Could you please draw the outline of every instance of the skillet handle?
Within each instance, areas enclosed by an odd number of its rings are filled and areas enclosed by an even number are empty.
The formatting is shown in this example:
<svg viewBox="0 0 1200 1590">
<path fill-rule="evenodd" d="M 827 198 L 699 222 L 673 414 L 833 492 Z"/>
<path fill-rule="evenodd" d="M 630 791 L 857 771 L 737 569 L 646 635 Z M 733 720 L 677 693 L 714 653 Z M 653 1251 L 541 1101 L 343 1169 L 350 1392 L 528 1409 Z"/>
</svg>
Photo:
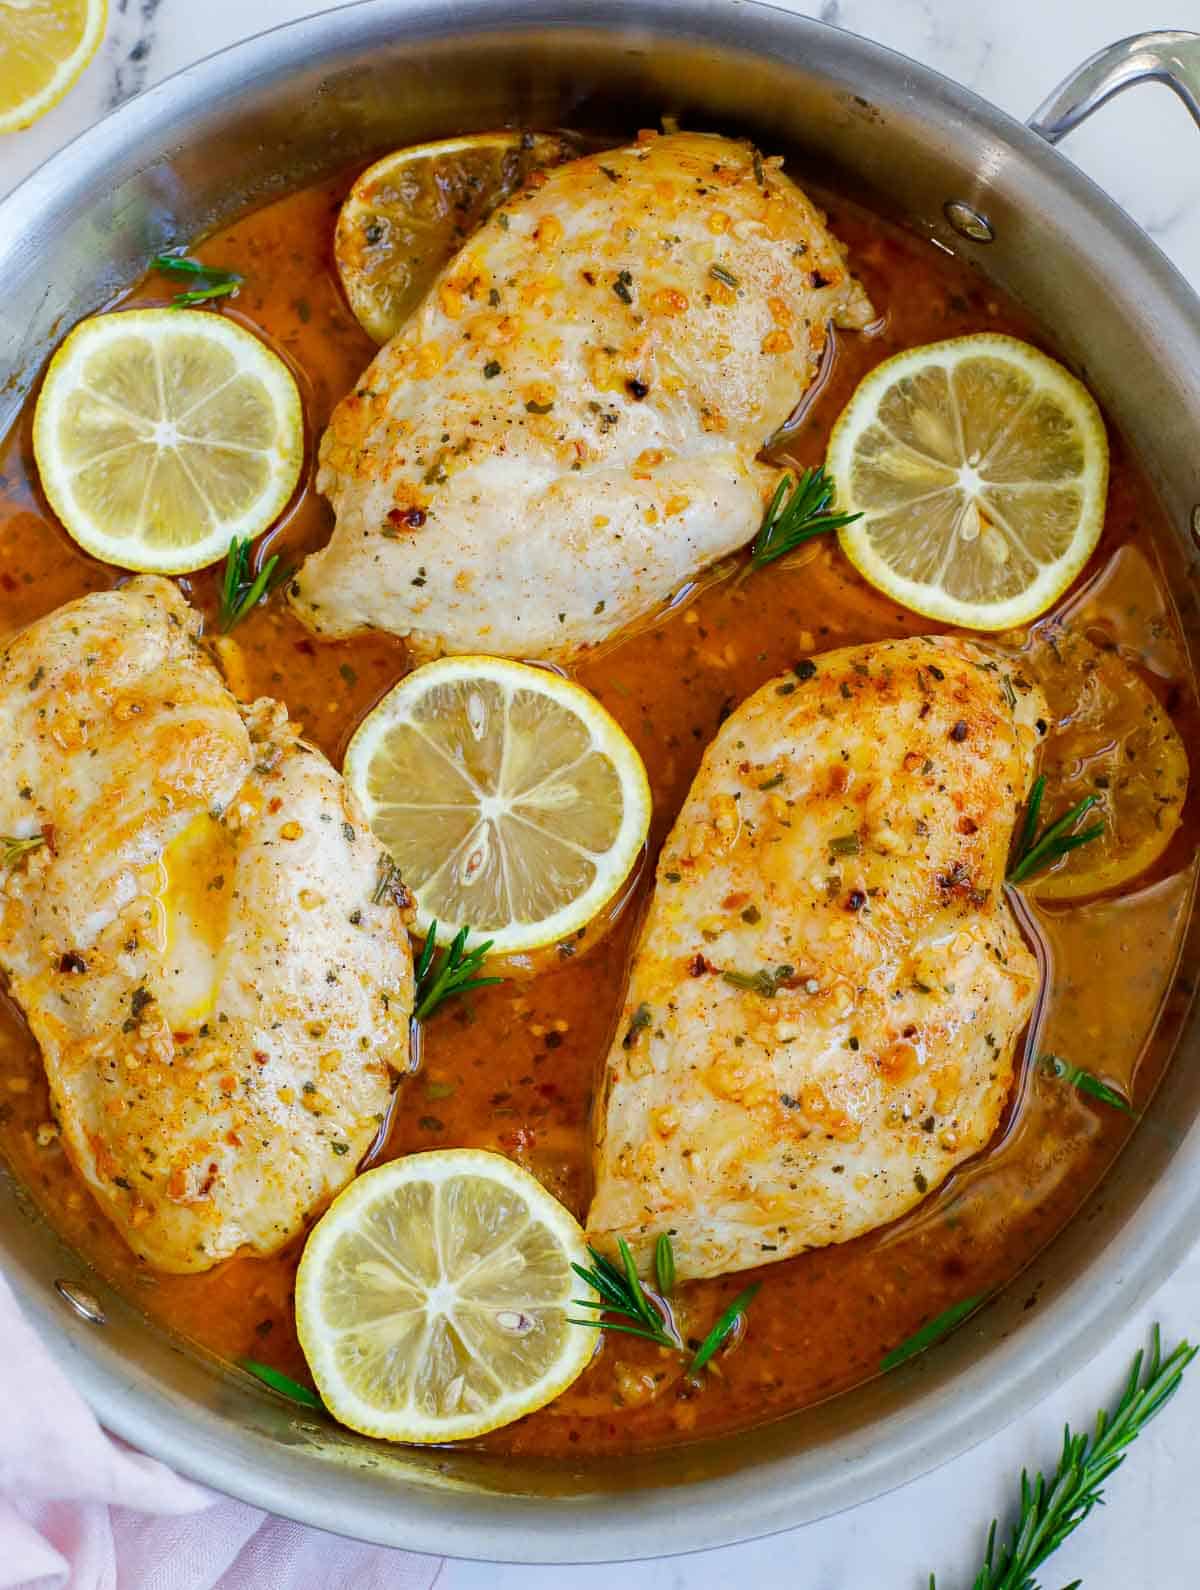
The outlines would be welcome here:
<svg viewBox="0 0 1200 1590">
<path fill-rule="evenodd" d="M 1113 96 L 1134 85 L 1147 81 L 1163 82 L 1177 94 L 1200 126 L 1200 34 L 1184 31 L 1154 31 L 1134 35 L 1100 50 L 1063 81 L 1035 112 L 1026 125 L 1054 145 Z"/>
</svg>

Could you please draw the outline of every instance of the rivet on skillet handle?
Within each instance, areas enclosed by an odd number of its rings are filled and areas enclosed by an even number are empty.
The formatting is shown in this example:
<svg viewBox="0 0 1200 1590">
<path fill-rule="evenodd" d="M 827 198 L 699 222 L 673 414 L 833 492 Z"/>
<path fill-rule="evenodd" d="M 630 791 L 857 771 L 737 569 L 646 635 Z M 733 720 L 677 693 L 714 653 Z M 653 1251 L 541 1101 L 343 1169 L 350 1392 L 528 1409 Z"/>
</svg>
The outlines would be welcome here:
<svg viewBox="0 0 1200 1590">
<path fill-rule="evenodd" d="M 1049 95 L 1028 122 L 1029 128 L 1054 145 L 1108 100 L 1129 87 L 1148 81 L 1162 82 L 1174 91 L 1187 107 L 1194 119 L 1200 124 L 1200 33 L 1162 30 L 1134 35 L 1104 48 L 1087 60 Z"/>
</svg>

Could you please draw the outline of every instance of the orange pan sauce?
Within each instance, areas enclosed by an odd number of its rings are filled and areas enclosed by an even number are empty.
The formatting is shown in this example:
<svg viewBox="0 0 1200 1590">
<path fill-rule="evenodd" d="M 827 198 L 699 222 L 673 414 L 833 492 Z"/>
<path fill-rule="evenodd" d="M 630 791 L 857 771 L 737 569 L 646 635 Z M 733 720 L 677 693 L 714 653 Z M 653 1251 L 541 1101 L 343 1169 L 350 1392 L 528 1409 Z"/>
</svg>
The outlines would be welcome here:
<svg viewBox="0 0 1200 1590">
<path fill-rule="evenodd" d="M 1130 1126 L 1125 1115 L 1027 1067 L 995 1142 L 899 1223 L 863 1238 L 755 1271 L 682 1288 L 684 1330 L 697 1339 L 749 1279 L 762 1280 L 745 1332 L 699 1387 L 682 1378 L 680 1358 L 622 1335 L 607 1338 L 588 1372 L 551 1406 L 484 1440 L 489 1448 L 540 1455 L 646 1449 L 755 1425 L 824 1398 L 877 1372 L 881 1356 L 951 1304 L 1010 1281 L 1069 1218 L 1118 1152 Z M 589 1101 L 620 1004 L 631 935 L 652 869 L 647 860 L 636 889 L 598 944 L 596 928 L 542 976 L 489 990 L 440 1014 L 424 1032 L 421 1072 L 401 1082 L 383 1157 L 447 1145 L 494 1147 L 526 1166 L 582 1218 L 589 1193 Z M 625 727 L 646 761 L 655 797 L 651 857 L 660 845 L 720 720 L 762 682 L 811 652 L 931 629 L 863 584 L 830 542 L 744 581 L 706 576 L 695 598 L 575 671 Z M 1034 911 L 1052 955 L 1041 1044 L 1146 1099 L 1165 1061 L 1184 995 L 1171 989 L 1192 890 L 1196 819 L 1190 800 L 1183 825 L 1154 869 L 1119 896 Z M 89 1262 L 156 1320 L 223 1358 L 253 1356 L 304 1379 L 290 1303 L 298 1246 L 270 1259 L 233 1259 L 198 1277 L 157 1274 L 134 1258 L 94 1205 L 55 1137 L 38 1053 L 18 1014 L 0 1000 L 0 1148 L 55 1224 Z M 294 193 L 206 240 L 197 253 L 246 275 L 232 313 L 262 333 L 296 368 L 306 403 L 311 458 L 305 486 L 271 539 L 289 561 L 325 540 L 332 517 L 312 488 L 312 449 L 334 406 L 375 351 L 344 305 L 333 270 L 330 239 L 349 177 Z M 791 443 L 798 464 L 819 462 L 831 424 L 861 376 L 879 360 L 910 346 L 983 329 L 1045 342 L 1027 317 L 954 257 L 846 202 L 825 195 L 831 218 L 884 321 L 878 335 L 839 334 L 832 366 Z M 1136 664 L 1195 745 L 1192 680 L 1161 570 L 1168 527 L 1132 457 L 1114 434 L 1107 530 L 1084 579 L 1093 583 L 1086 632 Z M 241 625 L 222 659 L 238 693 L 276 695 L 336 763 L 361 716 L 407 669 L 404 645 L 383 635 L 330 644 L 314 641 L 276 598 Z M 30 406 L 0 449 L 0 635 L 121 575 L 81 554 L 56 524 L 33 474 Z M 215 612 L 215 570 L 181 582 L 207 616 Z M 125 302 L 163 303 L 163 280 L 153 277 Z"/>
</svg>

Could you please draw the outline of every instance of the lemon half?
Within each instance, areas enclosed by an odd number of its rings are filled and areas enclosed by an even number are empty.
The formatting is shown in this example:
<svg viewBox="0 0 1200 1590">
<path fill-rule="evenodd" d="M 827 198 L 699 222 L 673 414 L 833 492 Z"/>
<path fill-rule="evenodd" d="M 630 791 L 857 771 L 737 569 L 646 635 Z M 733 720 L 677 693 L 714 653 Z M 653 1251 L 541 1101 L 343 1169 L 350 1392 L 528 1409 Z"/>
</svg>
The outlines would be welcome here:
<svg viewBox="0 0 1200 1590">
<path fill-rule="evenodd" d="M 535 1411 L 565 1390 L 584 1371 L 596 1347 L 592 1332 L 568 1322 L 572 1297 L 595 1297 L 570 1267 L 589 1263 L 584 1236 L 577 1222 L 534 1178 L 501 1155 L 475 1149 L 418 1153 L 366 1172 L 339 1195 L 310 1235 L 299 1267 L 295 1295 L 298 1336 L 319 1391 L 334 1417 L 361 1433 L 398 1441 L 427 1443 L 475 1437 Z"/>
<path fill-rule="evenodd" d="M 519 953 L 564 940 L 594 917 L 627 879 L 645 840 L 652 801 L 643 761 L 621 728 L 593 696 L 556 673 L 505 659 L 460 655 L 419 667 L 391 691 L 364 721 L 349 744 L 343 769 L 378 838 L 391 855 L 417 902 L 417 930 L 425 934 L 435 919 L 447 934 L 465 926 L 494 941 L 494 955 Z"/>
<path fill-rule="evenodd" d="M 505 130 L 401 148 L 376 162 L 358 178 L 341 208 L 335 234 L 335 260 L 351 309 L 367 334 L 380 344 L 394 336 L 442 268 L 489 213 L 527 181 L 532 172 L 570 159 L 578 150 L 566 136 Z"/>
<path fill-rule="evenodd" d="M 1066 901 L 1122 887 L 1149 869 L 1167 848 L 1180 824 L 1189 781 L 1188 755 L 1180 733 L 1144 679 L 1115 650 L 1098 648 L 1080 632 L 1053 630 L 1029 651 L 1029 665 L 1044 690 L 1050 711 L 1050 730 L 1043 748 L 1041 770 L 1047 778 L 1042 821 L 1048 822 L 1090 795 L 1095 803 L 1079 827 L 1102 824 L 1099 838 L 1069 852 L 1051 868 L 1022 885 L 1042 901 Z"/>
<path fill-rule="evenodd" d="M 906 607 L 944 623 L 991 632 L 1028 623 L 1051 606 L 1084 566 L 1102 531 L 1108 475 L 1108 446 L 1102 416 L 1088 391 L 1060 365 L 1028 344 L 1003 335 L 978 334 L 911 349 L 881 364 L 862 381 L 832 430 L 827 459 L 840 510 L 863 516 L 838 532 L 843 550 L 865 578 Z"/>
<path fill-rule="evenodd" d="M 301 400 L 295 381 L 284 362 L 249 331 L 220 314 L 197 310 L 151 309 L 108 314 L 85 320 L 71 332 L 50 363 L 34 415 L 34 449 L 44 491 L 71 538 L 100 561 L 143 572 L 177 574 L 201 568 L 222 558 L 233 538 L 256 538 L 279 516 L 296 486 L 305 452 Z"/>
<path fill-rule="evenodd" d="M 61 100 L 89 64 L 101 40 L 107 21 L 107 0 L 0 0 L 0 133 L 14 132 L 30 125 Z"/>
</svg>

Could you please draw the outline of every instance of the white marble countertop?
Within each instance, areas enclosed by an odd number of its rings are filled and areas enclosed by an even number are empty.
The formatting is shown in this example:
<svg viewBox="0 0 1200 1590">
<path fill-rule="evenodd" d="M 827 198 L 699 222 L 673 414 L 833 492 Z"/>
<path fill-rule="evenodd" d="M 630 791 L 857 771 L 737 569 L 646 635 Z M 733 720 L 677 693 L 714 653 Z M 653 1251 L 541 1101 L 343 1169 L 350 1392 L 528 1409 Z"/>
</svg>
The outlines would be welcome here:
<svg viewBox="0 0 1200 1590">
<path fill-rule="evenodd" d="M 606 1590 L 618 1577 L 623 1590 L 716 1590 L 735 1584 L 775 1590 L 925 1590 L 932 1569 L 944 1590 L 970 1584 L 992 1514 L 1008 1518 L 1021 1466 L 1054 1466 L 1065 1420 L 1082 1427 L 1116 1393 L 1132 1354 L 1157 1318 L 1168 1342 L 1200 1333 L 1200 1257 L 1198 1252 L 1096 1360 L 1084 1368 L 1064 1362 L 1060 1391 L 964 1458 L 871 1504 L 792 1533 L 727 1550 L 620 1567 L 541 1569 L 447 1562 L 437 1590 L 549 1590 L 569 1581 L 574 1590 Z M 1027 116 L 1056 82 L 1095 49 L 1147 26 L 1200 26 L 1198 0 L 1183 0 L 1151 17 L 1141 0 L 947 0 L 791 0 L 791 8 L 872 37 L 957 79 L 1017 115 Z M 1200 1418 L 1200 1370 L 1193 1371 L 1172 1408 L 1138 1444 L 1126 1468 L 1109 1483 L 1109 1502 L 1055 1558 L 1043 1578 L 1047 1590 L 1080 1577 L 1089 1590 L 1191 1590 L 1200 1583 L 1200 1454 L 1193 1435 Z M 35 128 L 0 142 L 0 194 L 120 100 L 221 46 L 318 8 L 321 0 L 114 0 L 106 44 L 78 87 Z M 1200 136 L 1172 95 L 1144 88 L 1111 104 L 1063 147 L 1141 223 L 1195 284 L 1200 281 Z"/>
</svg>

